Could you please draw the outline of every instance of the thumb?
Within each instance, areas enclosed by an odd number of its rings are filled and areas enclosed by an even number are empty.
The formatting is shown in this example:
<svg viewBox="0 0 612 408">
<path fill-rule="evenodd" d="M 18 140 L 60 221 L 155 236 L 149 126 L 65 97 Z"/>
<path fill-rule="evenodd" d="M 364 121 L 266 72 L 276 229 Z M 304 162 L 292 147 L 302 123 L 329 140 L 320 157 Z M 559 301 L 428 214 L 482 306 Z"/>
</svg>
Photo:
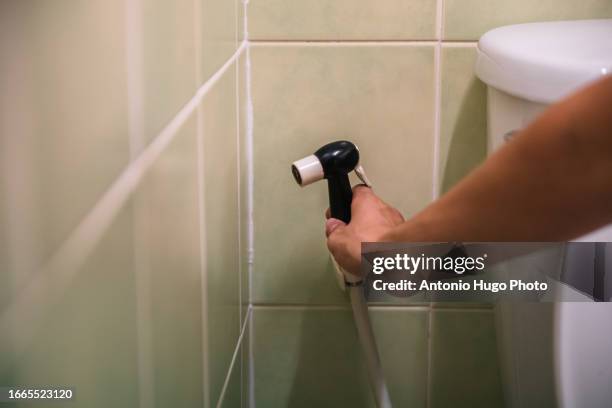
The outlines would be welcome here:
<svg viewBox="0 0 612 408">
<path fill-rule="evenodd" d="M 338 219 L 332 218 L 330 218 L 326 220 L 325 227 L 325 231 L 326 237 L 328 237 L 329 238 L 332 233 L 340 228 L 346 227 L 346 224 L 342 221 Z"/>
</svg>

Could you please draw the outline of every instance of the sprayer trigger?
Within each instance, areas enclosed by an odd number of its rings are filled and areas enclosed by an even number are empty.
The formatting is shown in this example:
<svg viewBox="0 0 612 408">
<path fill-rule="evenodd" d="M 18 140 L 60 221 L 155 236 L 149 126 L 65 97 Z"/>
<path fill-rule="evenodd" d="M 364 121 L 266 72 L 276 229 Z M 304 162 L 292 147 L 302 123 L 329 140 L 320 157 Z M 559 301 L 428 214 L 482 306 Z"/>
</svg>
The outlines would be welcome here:
<svg viewBox="0 0 612 408">
<path fill-rule="evenodd" d="M 372 185 L 366 174 L 364 169 L 362 165 L 357 165 L 354 170 L 356 175 L 366 186 L 371 188 L 373 186 Z"/>
</svg>

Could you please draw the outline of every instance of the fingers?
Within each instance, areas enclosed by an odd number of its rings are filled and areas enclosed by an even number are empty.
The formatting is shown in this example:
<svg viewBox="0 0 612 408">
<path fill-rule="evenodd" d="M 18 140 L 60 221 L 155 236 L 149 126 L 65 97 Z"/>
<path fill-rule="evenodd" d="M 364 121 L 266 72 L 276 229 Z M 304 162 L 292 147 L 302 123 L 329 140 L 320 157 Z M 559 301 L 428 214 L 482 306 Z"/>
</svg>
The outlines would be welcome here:
<svg viewBox="0 0 612 408">
<path fill-rule="evenodd" d="M 353 195 L 351 209 L 353 210 L 374 199 L 374 201 L 378 197 L 373 193 L 372 189 L 362 184 L 360 184 L 353 187 Z"/>
<path fill-rule="evenodd" d="M 353 195 L 358 194 L 358 195 L 370 193 L 373 193 L 372 188 L 367 186 L 367 185 L 361 183 L 356 185 L 352 187 Z"/>
<path fill-rule="evenodd" d="M 325 224 L 325 231 L 326 237 L 328 237 L 329 238 L 332 233 L 342 227 L 345 227 L 346 225 L 343 221 L 333 218 L 328 218 Z"/>
<path fill-rule="evenodd" d="M 327 247 L 330 252 L 338 262 L 342 262 L 345 256 L 343 249 L 345 246 L 346 240 L 347 238 L 345 233 L 346 224 L 340 220 L 331 218 L 326 221 L 325 230 L 327 238 Z"/>
<path fill-rule="evenodd" d="M 364 185 L 358 185 L 353 188 L 353 197 L 351 207 L 352 217 L 358 217 L 363 212 L 367 212 L 372 210 L 379 206 L 379 204 L 381 201 L 372 190 L 372 189 Z"/>
<path fill-rule="evenodd" d="M 353 199 L 351 207 L 352 219 L 358 221 L 375 213 L 383 215 L 387 219 L 394 224 L 398 224 L 404 222 L 404 218 L 398 210 L 384 202 L 370 188 L 362 184 L 354 187 L 353 192 Z"/>
<path fill-rule="evenodd" d="M 396 209 L 392 207 L 388 206 L 384 208 L 384 213 L 387 219 L 394 223 L 395 224 L 403 223 L 405 220 L 404 216 Z"/>
<path fill-rule="evenodd" d="M 360 265 L 361 243 L 351 237 L 348 228 L 344 225 L 340 225 L 333 230 L 327 241 L 327 247 L 333 257 L 344 270 L 359 277 L 360 275 Z M 342 224 L 343 224 L 340 220 L 335 220 Z M 330 219 L 329 222 L 335 219 Z"/>
<path fill-rule="evenodd" d="M 371 188 L 367 186 L 364 184 L 357 184 L 352 188 L 353 194 L 353 203 L 355 202 L 355 198 L 358 197 L 362 197 L 365 195 L 369 194 L 373 194 Z M 325 218 L 330 220 L 331 216 L 330 208 L 327 208 L 325 212 Z"/>
</svg>

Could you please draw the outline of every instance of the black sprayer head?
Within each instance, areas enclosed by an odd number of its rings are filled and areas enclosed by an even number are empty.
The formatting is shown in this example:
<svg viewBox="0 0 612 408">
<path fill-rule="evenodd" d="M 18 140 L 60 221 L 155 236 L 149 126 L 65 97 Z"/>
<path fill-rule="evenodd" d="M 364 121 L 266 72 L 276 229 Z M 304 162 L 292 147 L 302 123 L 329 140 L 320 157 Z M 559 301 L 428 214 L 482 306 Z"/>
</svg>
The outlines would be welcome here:
<svg viewBox="0 0 612 408">
<path fill-rule="evenodd" d="M 304 186 L 325 178 L 326 179 L 349 173 L 355 169 L 359 162 L 359 152 L 356 146 L 352 143 L 348 141 L 336 141 L 325 145 L 317 150 L 314 154 L 306 157 L 293 163 L 292 168 L 292 173 L 296 181 L 299 185 Z"/>
<path fill-rule="evenodd" d="M 336 141 L 326 145 L 317 150 L 314 154 L 320 160 L 326 178 L 340 174 L 347 174 L 354 170 L 359 162 L 359 152 L 356 146 L 352 143 L 348 141 Z"/>
<path fill-rule="evenodd" d="M 348 175 L 352 171 L 359 165 L 359 152 L 356 146 L 348 141 L 335 141 L 320 148 L 314 154 L 292 163 L 292 173 L 296 181 L 301 187 L 323 179 L 327 179 L 331 216 L 347 223 L 350 222 L 351 212 L 352 191 Z"/>
</svg>

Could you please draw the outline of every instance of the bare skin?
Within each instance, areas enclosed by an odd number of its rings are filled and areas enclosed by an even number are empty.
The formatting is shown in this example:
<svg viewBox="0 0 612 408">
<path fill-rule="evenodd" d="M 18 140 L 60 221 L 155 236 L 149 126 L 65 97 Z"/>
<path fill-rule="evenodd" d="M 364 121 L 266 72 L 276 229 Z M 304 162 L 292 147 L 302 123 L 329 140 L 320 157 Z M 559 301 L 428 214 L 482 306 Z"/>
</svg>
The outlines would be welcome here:
<svg viewBox="0 0 612 408">
<path fill-rule="evenodd" d="M 351 222 L 347 225 L 338 219 L 329 218 L 326 223 L 327 246 L 340 265 L 350 272 L 359 273 L 360 242 L 435 242 L 458 241 L 562 241 L 574 238 L 612 222 L 612 76 L 607 76 L 549 108 L 540 117 L 468 175 L 446 194 L 406 221 L 397 210 L 383 201 L 370 189 L 359 185 L 354 190 Z"/>
</svg>

